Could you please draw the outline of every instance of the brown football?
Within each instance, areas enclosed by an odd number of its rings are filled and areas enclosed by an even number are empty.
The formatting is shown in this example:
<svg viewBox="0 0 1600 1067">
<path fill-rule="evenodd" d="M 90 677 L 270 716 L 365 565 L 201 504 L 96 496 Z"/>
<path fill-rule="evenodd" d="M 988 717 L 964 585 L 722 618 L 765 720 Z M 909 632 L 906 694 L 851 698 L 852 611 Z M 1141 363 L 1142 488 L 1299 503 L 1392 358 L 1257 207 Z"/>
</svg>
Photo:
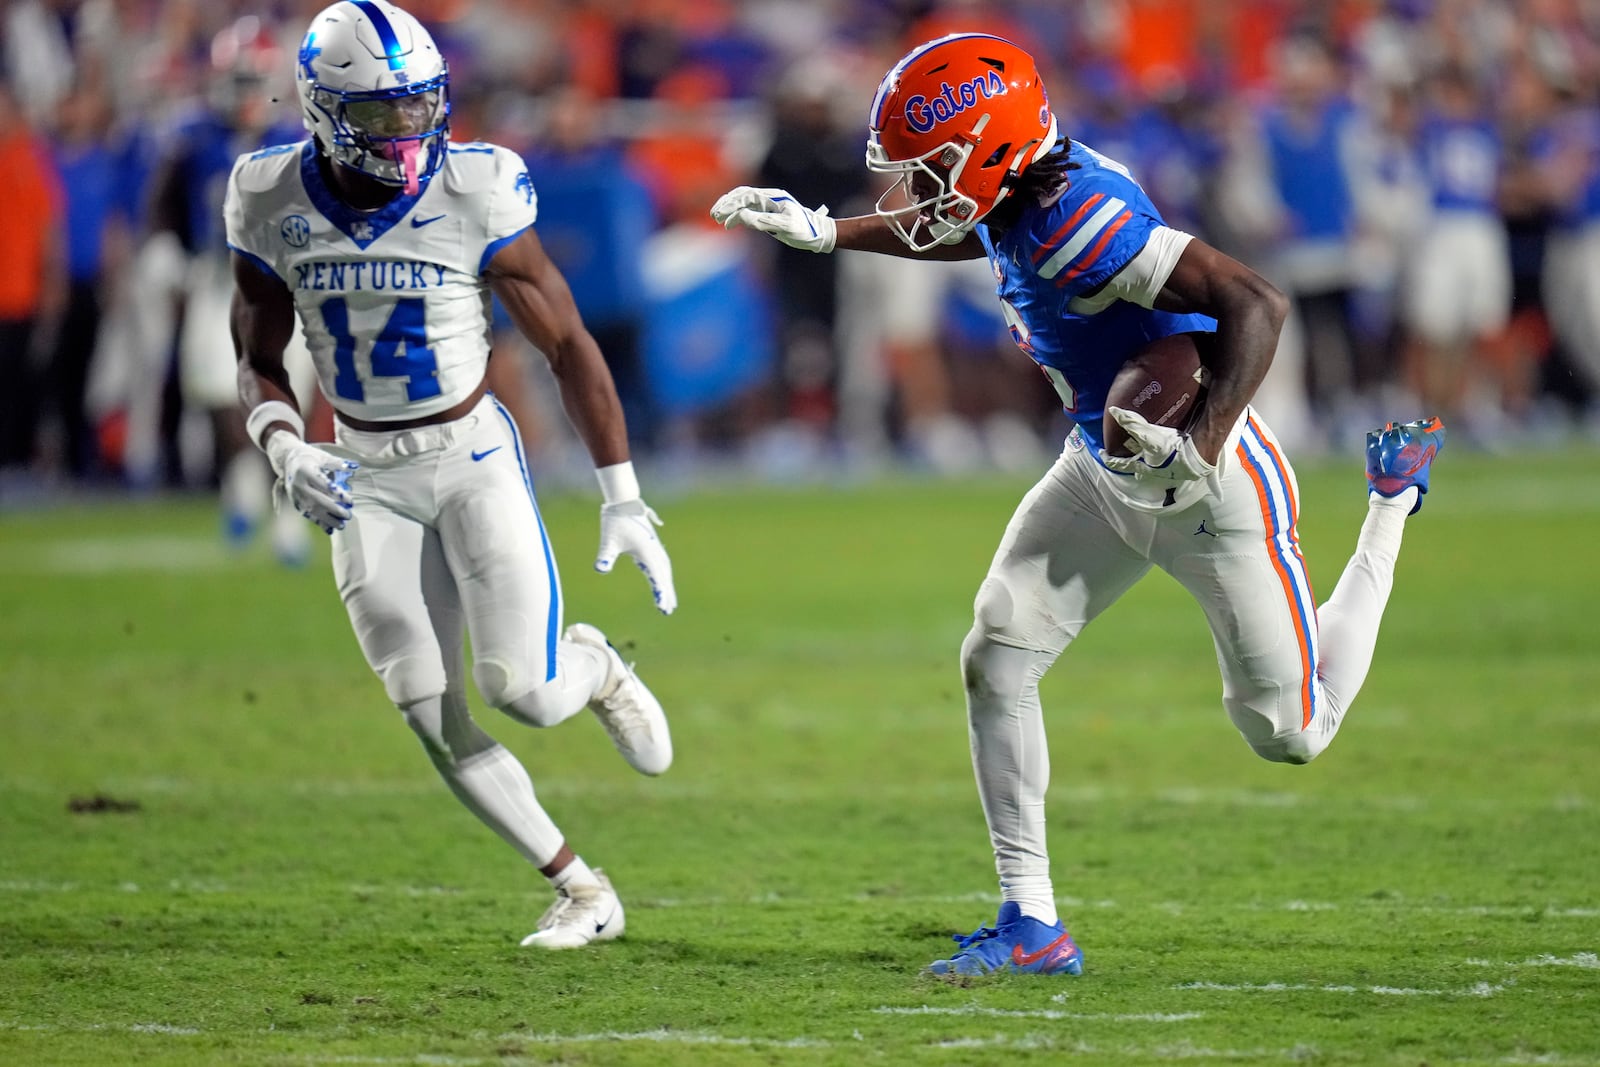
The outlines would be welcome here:
<svg viewBox="0 0 1600 1067">
<path fill-rule="evenodd" d="M 1106 407 L 1118 407 L 1135 412 L 1153 424 L 1181 429 L 1185 427 L 1204 387 L 1205 375 L 1194 335 L 1181 332 L 1151 342 L 1132 356 L 1117 373 L 1108 389 Z M 1104 443 L 1108 454 L 1123 456 L 1131 454 L 1126 434 L 1108 412 L 1103 419 Z"/>
</svg>

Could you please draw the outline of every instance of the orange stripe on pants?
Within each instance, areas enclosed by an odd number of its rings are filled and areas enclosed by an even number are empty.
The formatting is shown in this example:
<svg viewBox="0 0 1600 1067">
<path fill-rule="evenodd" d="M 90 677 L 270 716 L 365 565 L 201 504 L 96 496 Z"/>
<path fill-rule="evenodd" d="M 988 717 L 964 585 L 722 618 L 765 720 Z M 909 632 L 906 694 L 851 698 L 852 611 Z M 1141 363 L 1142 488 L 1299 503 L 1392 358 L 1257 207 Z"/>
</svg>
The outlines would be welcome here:
<svg viewBox="0 0 1600 1067">
<path fill-rule="evenodd" d="M 1291 623 L 1295 631 L 1303 672 L 1303 684 L 1301 693 L 1302 713 L 1302 730 L 1309 726 L 1313 713 L 1312 692 L 1314 673 L 1309 636 L 1301 622 L 1301 612 L 1293 580 L 1275 543 L 1275 522 L 1272 510 L 1271 493 L 1262 476 L 1257 470 L 1256 462 L 1248 453 L 1245 443 L 1241 440 L 1236 449 L 1241 467 L 1249 474 L 1261 507 L 1269 556 L 1284 590 Z M 1292 494 L 1288 492 L 1285 477 L 1286 493 L 1292 515 L 1294 507 Z"/>
</svg>

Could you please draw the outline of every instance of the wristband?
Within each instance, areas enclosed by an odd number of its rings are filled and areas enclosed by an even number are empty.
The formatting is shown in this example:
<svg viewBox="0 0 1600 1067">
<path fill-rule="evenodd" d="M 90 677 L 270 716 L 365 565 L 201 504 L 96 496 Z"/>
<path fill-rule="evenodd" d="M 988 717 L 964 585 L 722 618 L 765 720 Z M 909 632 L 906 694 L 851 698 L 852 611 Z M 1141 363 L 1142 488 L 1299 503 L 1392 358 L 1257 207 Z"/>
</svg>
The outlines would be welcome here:
<svg viewBox="0 0 1600 1067">
<path fill-rule="evenodd" d="M 609 505 L 638 499 L 642 493 L 631 461 L 624 462 L 596 469 L 596 473 L 600 486 L 604 505 Z"/>
<path fill-rule="evenodd" d="M 293 428 L 297 436 L 303 439 L 305 432 L 304 422 L 299 413 L 286 402 L 275 400 L 262 403 L 253 408 L 247 417 L 245 426 L 249 439 L 265 452 L 266 446 L 260 435 L 272 424 L 282 422 Z"/>
</svg>

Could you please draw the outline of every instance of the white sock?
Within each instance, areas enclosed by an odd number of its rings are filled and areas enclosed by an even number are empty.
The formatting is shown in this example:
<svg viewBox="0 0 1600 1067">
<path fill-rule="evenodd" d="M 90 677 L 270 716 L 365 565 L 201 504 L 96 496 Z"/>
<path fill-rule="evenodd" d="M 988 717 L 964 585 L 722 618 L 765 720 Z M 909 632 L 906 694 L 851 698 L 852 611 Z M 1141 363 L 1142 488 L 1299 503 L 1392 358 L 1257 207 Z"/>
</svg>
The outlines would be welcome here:
<svg viewBox="0 0 1600 1067">
<path fill-rule="evenodd" d="M 1059 918 L 1053 895 L 1052 883 L 1048 877 L 1021 877 L 1001 883 L 1002 901 L 1017 903 L 1024 915 L 1049 925 L 1057 923 Z"/>
<path fill-rule="evenodd" d="M 537 867 L 543 867 L 554 858 L 564 843 L 564 836 L 538 802 L 530 779 L 522 765 L 508 749 L 497 746 L 458 765 L 439 767 L 441 774 L 459 799 L 481 820 Z"/>
<path fill-rule="evenodd" d="M 548 877 L 553 888 L 560 889 L 569 885 L 577 885 L 598 886 L 599 882 L 594 872 L 581 857 L 575 855 L 573 861 L 561 870 Z"/>
<path fill-rule="evenodd" d="M 1372 494 L 1355 550 L 1329 599 L 1318 610 L 1320 655 L 1317 669 L 1331 714 L 1327 717 L 1326 728 L 1336 729 L 1343 712 L 1352 704 L 1370 669 L 1382 617 L 1392 589 L 1394 572 L 1409 509 L 1415 502 L 1416 490 L 1413 486 L 1392 499 Z"/>
<path fill-rule="evenodd" d="M 562 849 L 564 836 L 538 802 L 530 777 L 515 756 L 480 729 L 469 713 L 464 692 L 454 690 L 441 696 L 429 698 L 401 709 L 408 724 L 418 736 L 435 767 L 453 793 L 469 810 L 538 868 L 549 864 Z"/>
<path fill-rule="evenodd" d="M 1386 497 L 1374 492 L 1369 494 L 1369 505 L 1384 507 L 1403 508 L 1407 515 L 1416 504 L 1421 493 L 1416 486 L 1409 486 L 1393 497 Z"/>
</svg>

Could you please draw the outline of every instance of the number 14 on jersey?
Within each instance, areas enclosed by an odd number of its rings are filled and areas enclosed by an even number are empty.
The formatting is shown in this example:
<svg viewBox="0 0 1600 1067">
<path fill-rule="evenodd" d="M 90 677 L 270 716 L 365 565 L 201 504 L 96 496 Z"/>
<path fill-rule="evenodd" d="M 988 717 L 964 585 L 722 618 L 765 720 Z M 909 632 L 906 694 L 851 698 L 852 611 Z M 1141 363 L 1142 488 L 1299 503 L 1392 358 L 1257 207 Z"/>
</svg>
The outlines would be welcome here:
<svg viewBox="0 0 1600 1067">
<path fill-rule="evenodd" d="M 333 297 L 323 302 L 320 309 L 324 326 L 334 341 L 335 391 L 338 397 L 357 402 L 365 401 L 365 382 L 374 378 L 405 378 L 407 401 L 416 401 L 439 395 L 441 387 L 437 374 L 437 359 L 427 343 L 425 321 L 425 300 L 416 297 L 398 299 L 383 327 L 373 339 L 367 361 L 369 372 L 364 376 L 357 367 L 357 341 L 350 330 L 348 305 L 343 297 Z"/>
</svg>

